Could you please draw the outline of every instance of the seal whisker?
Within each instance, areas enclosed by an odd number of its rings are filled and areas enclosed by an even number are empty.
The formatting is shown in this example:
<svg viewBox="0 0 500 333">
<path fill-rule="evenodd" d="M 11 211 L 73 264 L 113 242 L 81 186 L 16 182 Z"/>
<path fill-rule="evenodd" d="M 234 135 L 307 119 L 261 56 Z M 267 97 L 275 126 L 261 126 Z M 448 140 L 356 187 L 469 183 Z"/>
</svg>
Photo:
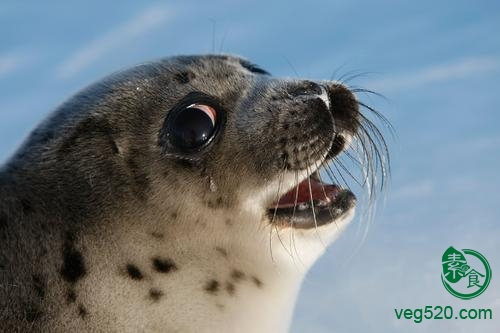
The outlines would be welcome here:
<svg viewBox="0 0 500 333">
<path fill-rule="evenodd" d="M 337 172 L 344 182 L 344 187 L 349 188 L 348 184 L 345 180 L 340 171 L 336 166 L 335 162 L 339 163 L 338 156 L 342 156 L 342 154 L 337 155 L 332 161 L 324 160 L 322 161 L 320 167 L 316 170 L 318 170 L 318 174 L 324 195 L 327 196 L 326 193 L 321 176 L 321 170 L 324 170 L 331 181 L 337 184 L 342 184 L 337 178 L 334 173 L 334 172 L 331 168 L 332 163 L 337 171 Z M 333 208 L 329 207 L 328 211 L 331 217 L 334 218 Z M 350 173 L 348 173 L 358 184 L 357 179 Z M 340 230 L 337 221 L 334 221 L 337 229 Z"/>
<path fill-rule="evenodd" d="M 321 165 L 323 169 L 327 174 L 330 179 L 331 182 L 338 184 L 340 184 L 340 182 L 338 178 L 335 175 L 332 169 L 331 170 L 331 165 L 335 160 L 330 161 L 324 160 Z"/>
<path fill-rule="evenodd" d="M 341 185 L 341 181 L 335 176 L 334 170 L 332 170 L 331 163 L 332 162 L 326 162 L 324 165 L 324 169 L 327 174 L 329 177 L 331 182 Z"/>
<path fill-rule="evenodd" d="M 342 172 L 345 172 L 353 181 L 361 187 L 363 187 L 363 183 L 359 181 L 355 175 L 350 171 L 347 169 L 340 157 L 336 157 L 333 162 L 334 165 L 336 169 L 342 178 L 342 179 L 346 185 L 348 184 L 345 178 L 342 176 Z M 339 170 L 339 166 L 342 170 L 343 171 Z"/>
<path fill-rule="evenodd" d="M 365 93 L 377 96 L 378 97 L 382 98 L 387 101 L 387 97 L 380 93 L 367 89 L 354 86 L 349 86 L 349 88 L 352 92 L 357 93 L 362 92 L 360 93 Z"/>
<path fill-rule="evenodd" d="M 339 82 L 344 85 L 347 85 L 348 82 L 359 77 L 361 77 L 372 73 L 370 72 L 365 72 L 358 70 L 350 70 L 339 76 L 339 78 L 334 80 Z"/>
<path fill-rule="evenodd" d="M 369 106 L 365 103 L 358 100 L 357 102 L 359 105 L 372 112 L 388 129 L 389 130 L 391 135 L 394 135 L 395 133 L 394 129 L 392 125 L 388 119 L 385 116 L 375 109 Z M 359 113 L 364 119 L 369 121 L 370 120 L 363 115 L 364 114 Z M 372 92 L 373 94 L 377 94 L 378 93 Z M 382 97 L 384 97 L 383 94 Z"/>
<path fill-rule="evenodd" d="M 363 183 L 356 182 L 366 190 L 369 200 L 367 208 L 360 219 L 361 223 L 359 226 L 364 225 L 362 237 L 362 241 L 365 239 L 370 225 L 374 217 L 375 209 L 374 203 L 377 192 L 374 185 L 377 181 L 377 173 L 382 173 L 382 183 L 380 189 L 382 189 L 385 181 L 385 167 L 386 159 L 383 157 L 387 154 L 381 152 L 378 148 L 379 144 L 385 147 L 385 142 L 381 143 L 371 137 L 370 132 L 377 133 L 370 127 L 376 127 L 371 121 L 369 126 L 363 116 L 357 133 L 353 136 L 355 145 L 351 145 L 351 149 L 358 158 L 359 163 L 355 163 L 360 167 L 361 175 L 363 178 Z M 352 159 L 356 156 L 349 153 L 345 155 Z"/>
<path fill-rule="evenodd" d="M 364 229 L 363 237 L 366 237 L 367 231 L 375 210 L 374 206 L 375 198 L 379 190 L 383 190 L 387 181 L 387 177 L 390 173 L 390 159 L 387 144 L 383 135 L 379 127 L 369 118 L 357 110 L 350 110 L 358 115 L 352 120 L 358 129 L 355 133 L 352 133 L 354 141 L 343 153 L 334 157 L 331 163 L 323 163 L 324 170 L 328 176 L 336 181 L 341 178 L 343 183 L 347 185 L 347 181 L 343 175 L 346 174 L 359 186 L 366 189 L 369 200 L 368 208 L 366 211 L 368 219 Z M 376 110 L 363 102 L 357 101 L 358 106 L 369 111 L 379 121 L 393 134 L 393 130 L 392 126 L 387 119 Z M 348 163 L 352 163 L 359 168 L 360 172 L 359 176 L 350 171 L 346 166 L 344 158 L 349 159 Z M 351 90 L 354 92 L 361 92 L 383 97 L 383 96 L 370 90 L 356 87 Z M 347 78 L 348 81 L 356 76 Z M 336 173 L 331 169 L 335 167 Z"/>
<path fill-rule="evenodd" d="M 276 218 L 277 212 L 279 205 L 279 201 L 283 179 L 287 169 L 286 165 L 286 161 L 283 161 L 283 166 L 281 169 L 278 180 L 278 186 L 275 198 L 275 205 L 273 215 L 270 223 L 269 242 L 271 257 L 273 262 L 275 261 L 274 260 L 272 248 L 272 234 L 273 228 L 274 228 L 279 239 L 283 247 L 287 250 L 283 243 L 278 230 L 276 224 L 274 223 Z"/>
<path fill-rule="evenodd" d="M 279 240 L 282 246 L 287 253 L 292 259 L 294 262 L 293 252 L 292 254 L 291 247 L 287 248 L 285 244 L 284 244 L 277 226 L 278 225 L 274 224 L 271 226 L 275 228 L 274 229 Z"/>
<path fill-rule="evenodd" d="M 335 169 L 340 177 L 342 181 L 343 182 L 339 182 L 339 183 L 343 184 L 344 187 L 349 187 L 347 182 L 343 174 L 339 168 L 339 164 L 340 166 L 341 164 L 340 160 L 336 158 L 331 164 Z"/>
<path fill-rule="evenodd" d="M 287 253 L 292 259 L 293 261 L 293 255 L 291 251 L 291 247 L 289 250 L 283 242 L 282 237 L 281 239 L 280 231 L 278 229 L 276 224 L 273 224 L 274 228 L 276 232 L 276 234 L 282 246 L 285 250 Z"/>
<path fill-rule="evenodd" d="M 310 205 L 313 217 L 314 224 L 315 228 L 315 232 L 317 237 L 324 247 L 326 248 L 326 246 L 321 237 L 321 236 L 318 231 L 318 226 L 315 209 L 314 205 L 314 201 L 313 199 L 311 182 L 310 177 L 307 177 L 308 186 L 310 201 Z M 308 175 L 312 173 L 310 173 L 309 164 L 309 160 L 306 164 L 306 168 Z"/>
<path fill-rule="evenodd" d="M 337 76 L 338 72 L 340 72 L 346 65 L 346 63 L 341 64 L 343 65 L 337 66 L 337 67 L 330 76 L 330 81 L 334 81 Z"/>
<path fill-rule="evenodd" d="M 368 138 L 370 139 L 372 144 L 373 144 L 374 148 L 378 149 L 378 146 L 382 147 L 384 152 L 384 155 L 388 156 L 388 151 L 387 144 L 382 134 L 376 125 L 369 119 L 365 116 L 363 115 L 361 116 L 362 120 L 362 128 L 367 135 L 368 133 Z M 373 137 L 369 135 L 369 132 L 373 133 Z"/>
<path fill-rule="evenodd" d="M 352 148 L 350 146 L 347 150 L 343 151 L 343 152 L 342 156 L 346 156 L 349 160 L 350 162 L 355 164 L 356 166 L 360 168 L 362 167 L 360 162 L 358 158 L 351 153 Z M 340 158 L 340 155 L 339 156 Z"/>
<path fill-rule="evenodd" d="M 295 194 L 293 210 L 292 212 L 291 225 L 292 226 L 290 235 L 292 240 L 291 242 L 293 245 L 295 253 L 296 254 L 298 259 L 302 262 L 298 253 L 295 242 L 295 233 L 294 222 L 294 218 L 296 213 L 297 201 L 298 203 L 299 186 L 298 171 L 295 171 Z"/>
<path fill-rule="evenodd" d="M 227 30 L 225 30 L 221 40 L 219 49 L 218 53 L 221 54 L 224 52 L 224 45 L 227 35 Z"/>
<path fill-rule="evenodd" d="M 365 169 L 363 183 L 365 186 L 368 182 L 375 183 L 377 173 L 380 168 L 380 166 L 385 164 L 385 160 L 382 154 L 378 148 L 378 143 L 374 141 L 370 134 L 370 129 L 365 128 L 365 122 L 359 122 L 359 127 L 358 132 L 355 133 L 353 137 L 355 145 L 351 145 L 351 150 L 355 152 L 358 157 L 359 161 L 358 165 L 363 169 Z M 372 199 L 375 195 L 374 188 L 369 194 Z M 380 170 L 384 173 L 385 173 L 385 170 Z"/>
<path fill-rule="evenodd" d="M 386 171 L 385 166 L 386 155 L 379 150 L 378 146 L 369 133 L 368 130 L 363 127 L 360 127 L 360 131 L 358 136 L 359 140 L 363 147 L 362 150 L 364 154 L 365 159 L 363 161 L 362 165 L 366 164 L 366 168 L 369 174 L 370 180 L 374 186 L 376 183 L 376 177 L 379 170 L 380 170 L 381 178 L 380 189 L 384 188 L 387 170 Z M 372 197 L 373 195 L 376 193 L 372 193 Z"/>
<path fill-rule="evenodd" d="M 348 188 L 348 183 L 342 175 L 342 174 L 338 169 L 335 163 L 339 161 L 337 157 L 342 155 L 342 154 L 338 154 L 340 155 L 334 157 L 331 161 L 325 160 L 323 160 L 320 166 L 320 168 L 322 167 L 331 179 L 329 179 L 335 183 L 343 185 Z M 341 179 L 339 179 L 335 176 L 333 171 L 331 168 L 332 163 L 334 165 Z M 342 153 L 346 152 L 342 151 Z"/>
<path fill-rule="evenodd" d="M 317 175 L 320 181 L 321 188 L 324 196 L 326 199 L 328 196 L 325 189 L 323 180 L 321 176 L 321 170 L 324 166 L 324 161 L 322 161 L 318 168 L 317 161 L 316 160 L 315 164 L 317 172 Z M 328 210 L 329 213 L 332 218 L 333 219 L 334 219 L 334 215 L 331 207 L 329 207 Z M 336 227 L 339 231 L 339 229 L 337 221 L 334 221 Z"/>
<path fill-rule="evenodd" d="M 390 174 L 390 157 L 387 143 L 383 135 L 380 130 L 369 118 L 364 115 L 360 113 L 360 118 L 361 116 L 363 126 L 362 127 L 371 142 L 372 145 L 379 153 L 377 157 L 378 162 L 380 162 L 380 167 L 384 169 L 381 171 L 386 171 L 385 168 L 387 168 L 387 173 Z M 372 112 L 377 118 L 387 129 L 394 139 L 395 134 L 394 129 L 386 117 L 385 117 L 378 111 L 362 102 L 358 101 L 358 104 L 362 107 Z M 374 139 L 370 136 L 368 132 L 373 133 Z M 383 153 L 380 152 L 378 147 L 382 148 Z M 364 129 L 366 125 L 368 128 Z"/>
<path fill-rule="evenodd" d="M 300 76 L 295 67 L 291 62 L 289 58 L 284 55 L 283 56 L 284 59 L 288 65 L 292 70 L 296 76 Z"/>
<path fill-rule="evenodd" d="M 368 195 L 370 200 L 375 197 L 375 192 L 373 187 L 370 186 L 373 184 L 376 176 L 374 173 L 375 170 L 373 164 L 373 147 L 366 142 L 366 135 L 362 134 L 357 134 L 355 137 L 357 146 L 355 150 L 358 154 L 360 161 L 361 168 L 360 170 L 362 174 L 363 180 L 362 184 L 367 190 Z"/>
</svg>

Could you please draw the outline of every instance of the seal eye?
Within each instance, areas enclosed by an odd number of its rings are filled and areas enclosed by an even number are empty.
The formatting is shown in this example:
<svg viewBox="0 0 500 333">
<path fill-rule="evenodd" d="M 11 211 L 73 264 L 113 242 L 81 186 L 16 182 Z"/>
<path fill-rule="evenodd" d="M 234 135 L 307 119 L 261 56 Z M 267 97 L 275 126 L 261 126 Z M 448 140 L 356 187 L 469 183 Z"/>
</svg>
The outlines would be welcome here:
<svg viewBox="0 0 500 333">
<path fill-rule="evenodd" d="M 217 114 L 214 108 L 210 106 L 202 104 L 192 104 L 177 112 L 176 113 L 170 124 L 171 128 L 171 140 L 172 144 L 179 148 L 188 150 L 200 147 L 209 141 L 212 137 L 215 131 Z"/>
</svg>

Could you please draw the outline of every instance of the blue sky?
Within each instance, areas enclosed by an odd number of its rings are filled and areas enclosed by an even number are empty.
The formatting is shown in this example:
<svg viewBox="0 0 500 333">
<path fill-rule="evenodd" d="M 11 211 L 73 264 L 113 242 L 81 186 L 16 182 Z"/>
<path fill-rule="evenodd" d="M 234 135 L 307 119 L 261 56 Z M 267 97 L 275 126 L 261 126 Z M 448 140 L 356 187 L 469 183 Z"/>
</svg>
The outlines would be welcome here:
<svg viewBox="0 0 500 333">
<path fill-rule="evenodd" d="M 500 131 L 497 126 L 500 121 L 500 3 L 493 1 L 427 1 L 327 1 L 275 2 L 266 1 L 156 2 L 116 2 L 88 1 L 77 3 L 1 1 L 0 9 L 0 160 L 6 159 L 32 128 L 51 110 L 77 90 L 112 71 L 143 61 L 175 54 L 218 52 L 234 53 L 245 56 L 277 76 L 297 76 L 318 79 L 327 79 L 354 71 L 365 73 L 350 83 L 383 93 L 388 100 L 360 95 L 362 100 L 382 111 L 392 122 L 398 137 L 390 142 L 393 171 L 385 205 L 378 207 L 378 213 L 363 242 L 359 218 L 312 270 L 307 277 L 297 305 L 292 332 L 498 332 L 500 309 L 500 241 Z M 440 282 L 441 255 L 449 245 L 477 250 L 487 257 L 493 269 L 493 279 L 486 293 L 471 301 L 456 300 L 445 291 Z M 494 319 L 489 321 L 459 320 L 436 320 L 419 323 L 397 320 L 393 308 L 422 308 L 428 305 L 451 305 L 457 308 L 493 308 Z"/>
</svg>

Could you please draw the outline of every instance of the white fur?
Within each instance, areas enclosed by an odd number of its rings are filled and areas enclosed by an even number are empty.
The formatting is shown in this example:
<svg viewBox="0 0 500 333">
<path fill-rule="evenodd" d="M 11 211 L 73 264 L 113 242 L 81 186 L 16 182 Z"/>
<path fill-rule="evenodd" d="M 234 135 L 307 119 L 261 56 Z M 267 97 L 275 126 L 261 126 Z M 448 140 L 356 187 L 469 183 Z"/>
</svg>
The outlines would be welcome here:
<svg viewBox="0 0 500 333">
<path fill-rule="evenodd" d="M 273 332 L 286 332 L 289 328 L 296 298 L 302 281 L 307 271 L 352 219 L 354 208 L 347 212 L 341 219 L 314 229 L 295 229 L 278 227 L 261 218 L 272 196 L 277 194 L 275 184 L 271 184 L 267 190 L 261 191 L 261 197 L 250 192 L 239 209 L 233 211 L 201 209 L 197 203 L 185 203 L 177 221 L 173 223 L 168 223 L 170 211 L 163 210 L 160 202 L 154 209 L 138 214 L 132 209 L 115 222 L 121 227 L 96 231 L 96 238 L 89 237 L 88 257 L 96 261 L 89 264 L 93 269 L 79 287 L 81 300 L 93 310 L 93 321 L 99 329 L 107 328 L 109 332 Z M 149 264 L 154 256 L 173 258 L 179 269 L 166 275 L 155 272 Z M 118 272 L 117 263 L 134 262 L 144 274 L 144 279 L 138 282 L 128 279 L 125 272 Z M 204 291 L 205 282 L 213 278 L 220 282 L 220 289 L 215 295 Z M 146 298 L 151 287 L 165 293 L 160 302 L 154 303 Z M 165 239 L 153 242 L 148 232 L 153 229 L 165 233 Z M 295 185 L 288 175 L 283 180 L 282 193 Z M 231 272 L 235 269 L 245 273 L 245 277 L 238 281 L 231 278 Z M 229 281 L 235 285 L 234 296 L 230 295 L 225 289 Z M 215 246 L 227 250 L 227 258 L 216 252 Z M 107 233 L 110 239 L 103 243 L 99 241 L 101 233 Z M 262 282 L 261 288 L 256 285 L 254 276 Z M 229 226 L 224 222 L 229 216 L 233 224 Z M 67 329 L 77 329 L 70 323 L 65 323 Z"/>
</svg>

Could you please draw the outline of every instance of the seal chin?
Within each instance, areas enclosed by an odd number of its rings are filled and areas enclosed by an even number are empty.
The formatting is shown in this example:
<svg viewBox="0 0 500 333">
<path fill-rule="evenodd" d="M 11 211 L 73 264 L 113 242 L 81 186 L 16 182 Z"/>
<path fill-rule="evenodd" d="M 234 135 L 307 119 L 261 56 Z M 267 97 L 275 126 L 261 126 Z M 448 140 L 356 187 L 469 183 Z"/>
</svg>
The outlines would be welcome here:
<svg viewBox="0 0 500 333">
<path fill-rule="evenodd" d="M 346 189 L 341 189 L 338 185 L 332 184 L 326 184 L 321 181 L 316 171 L 282 196 L 279 200 L 268 207 L 267 213 L 269 218 L 272 223 L 286 228 L 307 229 L 314 228 L 332 223 L 341 218 L 351 209 L 356 205 L 356 197 L 352 192 Z"/>
</svg>

